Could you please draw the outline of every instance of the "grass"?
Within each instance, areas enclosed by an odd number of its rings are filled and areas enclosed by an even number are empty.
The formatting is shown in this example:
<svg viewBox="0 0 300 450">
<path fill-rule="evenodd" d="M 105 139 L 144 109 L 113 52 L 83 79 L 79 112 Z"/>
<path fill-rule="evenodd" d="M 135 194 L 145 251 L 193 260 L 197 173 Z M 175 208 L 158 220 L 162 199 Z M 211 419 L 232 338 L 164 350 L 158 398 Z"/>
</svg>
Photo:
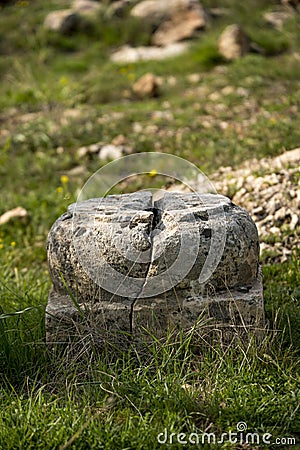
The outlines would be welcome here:
<svg viewBox="0 0 300 450">
<path fill-rule="evenodd" d="M 201 353 L 199 348 L 192 346 L 189 339 L 181 336 L 176 343 L 170 341 L 163 346 L 156 342 L 148 349 L 147 358 L 139 359 L 138 355 L 130 352 L 115 360 L 106 355 L 94 359 L 93 364 L 76 363 L 66 366 L 59 360 L 48 360 L 35 334 L 30 346 L 20 337 L 24 347 L 17 351 L 18 358 L 9 360 L 10 367 L 22 368 L 17 387 L 9 384 L 9 379 L 18 379 L 16 374 L 7 377 L 1 391 L 3 410 L 0 421 L 2 432 L 2 448 L 68 448 L 71 440 L 76 448 L 158 448 L 157 435 L 166 429 L 170 432 L 203 433 L 207 429 L 219 436 L 224 432 L 235 431 L 235 425 L 242 420 L 247 423 L 249 432 L 270 433 L 274 438 L 295 435 L 299 428 L 299 377 L 297 373 L 298 357 L 290 348 L 278 354 L 278 337 L 268 338 L 259 348 L 253 343 L 247 347 L 242 344 L 236 348 L 210 348 Z M 18 325 L 19 334 L 26 325 L 26 320 L 30 323 L 30 316 Z M 11 348 L 20 343 L 15 335 L 15 341 Z M 40 361 L 30 366 L 27 361 Z"/>
<path fill-rule="evenodd" d="M 296 15 L 285 21 L 282 31 L 274 30 L 263 23 L 263 13 L 279 6 L 276 2 L 252 0 L 246 3 L 227 0 L 203 0 L 205 7 L 226 7 L 229 14 L 213 20 L 207 30 L 199 35 L 187 54 L 165 61 L 115 65 L 108 60 L 109 53 L 121 44 L 143 45 L 149 42 L 149 32 L 133 19 L 109 19 L 103 16 L 85 32 L 62 36 L 45 31 L 41 25 L 48 11 L 68 7 L 69 1 L 15 2 L 1 8 L 0 25 L 0 157 L 1 197 L 0 214 L 19 205 L 27 209 L 29 216 L 25 222 L 14 221 L 0 227 L 0 449 L 59 449 L 69 448 L 130 449 L 167 448 L 157 442 L 157 435 L 167 429 L 169 433 L 234 432 L 239 421 L 246 422 L 250 431 L 300 439 L 299 392 L 299 253 L 296 248 L 289 262 L 264 266 L 264 294 L 269 330 L 263 342 L 250 345 L 240 343 L 235 347 L 206 349 L 189 341 L 189 336 L 178 336 L 177 341 L 168 340 L 165 346 L 155 341 L 142 358 L 132 350 L 113 358 L 109 351 L 101 355 L 93 354 L 91 361 L 73 362 L 49 355 L 45 345 L 44 313 L 51 282 L 48 274 L 45 245 L 47 235 L 52 224 L 76 198 L 78 189 L 102 165 L 94 154 L 80 159 L 76 151 L 79 147 L 99 142 L 110 143 L 117 135 L 124 135 L 135 152 L 162 151 L 186 158 L 209 174 L 222 165 L 238 166 L 241 162 L 254 157 L 274 156 L 287 149 L 298 147 L 300 138 L 299 91 L 299 24 Z M 234 22 L 240 23 L 255 43 L 264 49 L 264 54 L 252 53 L 232 63 L 224 62 L 217 51 L 217 39 L 224 26 Z M 138 100 L 131 95 L 132 82 L 149 71 L 162 78 L 161 95 L 155 99 Z M 71 175 L 70 170 L 81 166 L 80 175 Z M 190 74 L 199 74 L 199 82 L 191 81 Z M 241 448 L 234 444 L 225 443 L 222 448 Z M 181 444 L 175 443 L 169 448 L 183 448 Z"/>
</svg>

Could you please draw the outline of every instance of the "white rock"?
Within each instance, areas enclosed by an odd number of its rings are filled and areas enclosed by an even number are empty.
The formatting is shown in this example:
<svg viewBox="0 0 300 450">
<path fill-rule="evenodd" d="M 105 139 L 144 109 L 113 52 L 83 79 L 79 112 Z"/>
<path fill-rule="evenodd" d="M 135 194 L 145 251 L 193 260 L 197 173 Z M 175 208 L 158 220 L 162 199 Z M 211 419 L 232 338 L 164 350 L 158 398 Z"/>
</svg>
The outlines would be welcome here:
<svg viewBox="0 0 300 450">
<path fill-rule="evenodd" d="M 74 0 L 72 3 L 72 9 L 80 13 L 81 14 L 91 15 L 97 13 L 101 10 L 101 6 L 100 2 L 95 1 L 91 0 Z"/>
<path fill-rule="evenodd" d="M 278 29 L 281 30 L 285 21 L 291 17 L 290 13 L 286 11 L 271 11 L 273 12 L 268 12 L 264 14 L 264 18 L 266 22 Z"/>
<path fill-rule="evenodd" d="M 249 51 L 250 47 L 250 41 L 248 37 L 243 30 L 239 25 L 234 24 L 226 27 L 222 33 L 219 39 L 218 46 L 220 54 L 227 60 L 232 60 L 237 59 L 245 55 Z"/>
<path fill-rule="evenodd" d="M 172 13 L 170 19 L 163 22 L 153 34 L 151 42 L 155 45 L 164 46 L 190 38 L 194 36 L 196 30 L 203 29 L 206 25 L 206 15 L 199 3 L 194 2 L 186 9 L 180 8 Z"/>
<path fill-rule="evenodd" d="M 109 145 L 104 145 L 99 152 L 98 157 L 102 160 L 114 160 L 120 158 L 123 154 L 123 146 L 118 146 L 111 144 L 107 144 Z"/>
<path fill-rule="evenodd" d="M 68 34 L 79 28 L 82 21 L 78 13 L 71 9 L 64 10 L 54 11 L 49 13 L 45 19 L 44 23 L 44 27 L 47 29 L 64 34 Z"/>
<path fill-rule="evenodd" d="M 174 13 L 176 13 L 179 11 L 184 11 L 193 9 L 199 6 L 199 2 L 195 0 L 163 0 L 165 1 L 157 0 L 145 0 L 140 2 L 132 8 L 131 12 L 131 16 L 146 20 L 151 23 L 155 25 L 159 25 L 162 21 L 170 19 Z"/>
<path fill-rule="evenodd" d="M 82 158 L 89 154 L 94 154 L 99 152 L 101 148 L 104 144 L 103 142 L 97 142 L 99 143 L 90 144 L 92 145 L 80 147 L 77 151 L 77 153 L 78 157 Z"/>
<path fill-rule="evenodd" d="M 187 51 L 188 45 L 185 41 L 180 43 L 176 43 L 160 48 L 153 46 L 148 47 L 144 46 L 136 47 L 124 46 L 120 49 L 111 55 L 111 60 L 116 63 L 134 63 L 139 61 L 156 60 L 162 60 L 180 55 Z"/>
<path fill-rule="evenodd" d="M 202 75 L 198 73 L 193 73 L 188 75 L 187 76 L 187 80 L 191 83 L 196 84 L 200 82 L 202 77 Z"/>
<path fill-rule="evenodd" d="M 22 207 L 19 206 L 15 208 L 6 212 L 0 216 L 0 225 L 2 225 L 14 219 L 18 219 L 22 220 L 27 218 L 28 217 L 28 213 L 27 210 Z"/>
</svg>

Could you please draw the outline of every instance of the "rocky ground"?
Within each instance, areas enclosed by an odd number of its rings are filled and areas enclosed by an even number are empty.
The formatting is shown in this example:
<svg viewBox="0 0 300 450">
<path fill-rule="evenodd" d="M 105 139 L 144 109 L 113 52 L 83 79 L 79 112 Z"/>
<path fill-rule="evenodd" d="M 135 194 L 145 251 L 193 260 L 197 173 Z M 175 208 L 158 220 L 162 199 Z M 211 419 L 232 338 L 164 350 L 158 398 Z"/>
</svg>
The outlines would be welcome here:
<svg viewBox="0 0 300 450">
<path fill-rule="evenodd" d="M 300 172 L 299 168 L 300 158 L 300 147 L 273 158 L 253 159 L 244 163 L 237 169 L 230 167 L 222 167 L 209 177 L 217 192 L 229 197 L 236 204 L 242 207 L 249 212 L 257 226 L 259 234 L 263 261 L 270 263 L 287 261 L 293 250 L 299 248 L 300 240 Z M 173 191 L 186 189 L 184 185 L 178 186 L 173 184 L 168 188 Z M 191 185 L 197 190 L 197 185 Z"/>
<path fill-rule="evenodd" d="M 300 206 L 300 172 L 299 168 L 300 158 L 300 147 L 274 158 L 254 159 L 243 164 L 239 169 L 235 170 L 230 167 L 224 167 L 214 174 L 211 178 L 218 192 L 231 197 L 232 201 L 247 210 L 251 215 L 257 226 L 260 237 L 262 254 L 268 262 L 283 262 L 287 260 L 293 249 L 299 248 L 300 238 L 300 220 L 299 216 Z"/>
</svg>

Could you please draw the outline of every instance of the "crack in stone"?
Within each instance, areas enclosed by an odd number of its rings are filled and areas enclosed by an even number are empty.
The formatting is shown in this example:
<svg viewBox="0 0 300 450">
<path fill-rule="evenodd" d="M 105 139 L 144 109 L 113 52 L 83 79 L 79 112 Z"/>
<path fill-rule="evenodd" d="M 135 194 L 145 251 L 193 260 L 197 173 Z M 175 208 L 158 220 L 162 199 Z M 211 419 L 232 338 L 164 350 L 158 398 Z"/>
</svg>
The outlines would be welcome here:
<svg viewBox="0 0 300 450">
<path fill-rule="evenodd" d="M 141 288 L 139 292 L 133 300 L 129 316 L 130 324 L 130 333 L 133 334 L 133 323 L 134 307 L 139 299 L 147 283 L 148 279 L 149 272 L 153 262 L 154 242 L 154 237 L 153 232 L 160 221 L 161 217 L 161 215 L 158 208 L 155 207 L 156 202 L 152 195 L 152 207 L 150 211 L 154 214 L 153 215 L 152 222 L 150 227 L 149 234 L 151 248 L 150 249 L 150 254 L 149 263 L 146 270 L 144 281 Z"/>
</svg>

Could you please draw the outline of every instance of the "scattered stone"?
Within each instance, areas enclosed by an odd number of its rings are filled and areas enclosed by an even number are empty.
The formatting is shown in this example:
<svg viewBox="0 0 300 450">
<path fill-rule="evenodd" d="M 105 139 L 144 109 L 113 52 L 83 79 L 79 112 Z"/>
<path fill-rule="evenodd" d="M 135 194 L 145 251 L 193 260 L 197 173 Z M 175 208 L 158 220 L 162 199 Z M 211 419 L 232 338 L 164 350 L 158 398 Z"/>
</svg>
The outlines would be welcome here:
<svg viewBox="0 0 300 450">
<path fill-rule="evenodd" d="M 97 14 L 101 9 L 101 5 L 99 2 L 91 0 L 74 0 L 72 3 L 72 9 L 83 15 L 91 16 Z"/>
<path fill-rule="evenodd" d="M 170 122 L 174 120 L 174 116 L 172 112 L 168 110 L 166 111 L 161 111 L 157 110 L 159 111 L 153 111 L 150 115 L 151 119 L 156 120 L 164 120 Z"/>
<path fill-rule="evenodd" d="M 106 343 L 124 349 L 130 344 L 139 343 L 145 339 L 145 328 L 158 337 L 165 337 L 168 329 L 179 330 L 189 330 L 196 327 L 197 333 L 206 334 L 215 329 L 226 341 L 239 333 L 247 335 L 249 330 L 260 334 L 258 329 L 264 326 L 263 292 L 259 263 L 259 244 L 256 226 L 247 212 L 222 196 L 211 194 L 166 194 L 158 200 L 153 199 L 151 192 L 142 191 L 132 194 L 108 196 L 104 198 L 92 199 L 73 205 L 55 223 L 49 233 L 47 245 L 49 267 L 53 285 L 46 310 L 46 340 L 51 349 L 56 344 L 66 344 L 81 347 L 92 340 L 93 346 L 101 349 Z M 215 259 L 215 245 L 220 250 L 223 235 L 224 250 L 213 272 L 206 271 L 207 260 L 211 253 Z M 208 274 L 206 278 L 199 280 L 203 273 Z"/>
<path fill-rule="evenodd" d="M 83 111 L 79 108 L 71 108 L 63 111 L 59 119 L 58 119 L 60 123 L 62 126 L 66 126 L 70 125 L 70 123 L 77 121 L 84 116 L 84 115 Z"/>
<path fill-rule="evenodd" d="M 53 11 L 46 16 L 44 23 L 44 27 L 49 30 L 57 32 L 63 34 L 69 34 L 79 29 L 82 24 L 82 20 L 79 14 L 75 11 L 71 9 L 67 9 L 65 10 Z"/>
<path fill-rule="evenodd" d="M 97 142 L 99 143 L 92 144 L 88 146 L 85 146 L 81 147 L 77 150 L 77 154 L 79 158 L 82 158 L 90 154 L 97 154 L 105 144 L 102 142 Z"/>
<path fill-rule="evenodd" d="M 300 0 L 281 0 L 281 3 L 286 6 L 288 6 L 294 9 L 299 10 L 300 10 Z"/>
<path fill-rule="evenodd" d="M 194 0 L 164 0 L 163 2 L 160 0 L 146 0 L 142 1 L 132 8 L 131 13 L 132 16 L 146 21 L 156 27 L 160 26 L 164 21 L 169 20 L 176 14 L 184 13 L 188 11 L 201 11 L 201 13 L 204 13 L 198 1 Z"/>
<path fill-rule="evenodd" d="M 132 88 L 135 95 L 137 95 L 139 98 L 156 97 L 159 95 L 159 91 L 160 81 L 155 75 L 151 73 L 147 73 L 135 82 Z"/>
<path fill-rule="evenodd" d="M 164 0 L 163 2 L 159 0 L 145 0 L 133 7 L 131 11 L 132 16 L 145 21 L 152 26 L 155 31 L 152 37 L 152 44 L 160 46 L 164 46 L 192 37 L 197 30 L 205 27 L 207 19 L 205 11 L 199 2 L 195 0 Z"/>
<path fill-rule="evenodd" d="M 108 6 L 106 12 L 106 16 L 111 17 L 123 17 L 131 3 L 132 3 L 132 0 L 116 0 L 118 1 L 114 1 L 109 5 Z"/>
<path fill-rule="evenodd" d="M 98 156 L 101 160 L 112 159 L 116 159 L 124 155 L 132 153 L 132 148 L 128 144 L 127 140 L 122 134 L 114 138 L 111 144 L 106 144 L 102 142 L 95 143 L 88 146 L 81 147 L 77 150 L 77 154 L 79 158 L 83 158 L 89 155 L 94 155 L 98 154 Z"/>
<path fill-rule="evenodd" d="M 111 55 L 111 60 L 116 63 L 134 63 L 139 61 L 158 60 L 163 60 L 169 58 L 175 57 L 186 52 L 188 48 L 188 44 L 185 42 L 181 42 L 173 44 L 160 48 L 153 46 L 146 47 L 146 46 L 135 47 L 131 47 L 126 45 Z"/>
<path fill-rule="evenodd" d="M 274 27 L 279 30 L 281 30 L 285 21 L 291 17 L 290 13 L 286 11 L 271 11 L 273 12 L 268 12 L 264 14 L 264 18 L 266 21 L 268 23 Z"/>
<path fill-rule="evenodd" d="M 154 33 L 152 37 L 152 44 L 159 46 L 164 46 L 190 38 L 194 36 L 196 30 L 203 29 L 206 24 L 206 17 L 203 9 L 198 2 L 194 2 L 185 10 L 181 10 L 180 8 L 172 14 L 171 18 L 163 22 Z"/>
<path fill-rule="evenodd" d="M 134 122 L 132 125 L 132 129 L 133 133 L 137 134 L 142 133 L 143 129 L 143 125 L 142 124 L 138 122 Z"/>
<path fill-rule="evenodd" d="M 81 165 L 73 168 L 66 172 L 66 175 L 71 178 L 74 177 L 74 178 L 78 177 L 82 177 L 86 175 L 87 175 L 88 172 L 86 167 Z"/>
<path fill-rule="evenodd" d="M 145 0 L 139 2 L 132 8 L 131 12 L 131 16 L 141 19 L 147 20 L 150 23 L 155 26 L 157 26 L 164 20 L 169 17 L 169 13 L 166 10 L 163 3 L 156 0 Z"/>
<path fill-rule="evenodd" d="M 70 109 L 65 109 L 62 113 L 62 117 L 65 119 L 69 120 L 78 119 L 81 117 L 82 117 L 83 111 L 79 108 L 68 108 Z"/>
<path fill-rule="evenodd" d="M 41 113 L 39 112 L 29 112 L 31 113 L 26 113 L 21 115 L 19 118 L 20 122 L 25 123 L 34 121 L 41 117 Z"/>
<path fill-rule="evenodd" d="M 112 144 L 117 146 L 124 145 L 128 145 L 128 141 L 126 137 L 125 136 L 121 134 L 122 135 L 118 135 L 114 138 L 113 139 L 111 143 Z"/>
<path fill-rule="evenodd" d="M 113 111 L 107 114 L 104 114 L 97 119 L 97 121 L 99 124 L 103 124 L 110 123 L 113 121 L 118 121 L 124 118 L 125 114 L 122 112 L 113 112 Z"/>
<path fill-rule="evenodd" d="M 200 82 L 202 77 L 201 74 L 197 73 L 193 73 L 188 75 L 187 76 L 187 80 L 191 83 L 196 84 Z"/>
<path fill-rule="evenodd" d="M 243 30 L 239 25 L 234 24 L 226 27 L 222 33 L 219 39 L 218 46 L 220 54 L 227 60 L 232 60 L 237 59 L 243 56 L 250 51 L 250 41 L 248 37 Z"/>
<path fill-rule="evenodd" d="M 28 214 L 27 210 L 20 206 L 6 212 L 0 216 L 0 225 L 6 224 L 7 223 L 11 221 L 16 219 L 17 220 L 23 221 L 27 219 L 28 218 Z"/>
<path fill-rule="evenodd" d="M 98 155 L 99 159 L 104 160 L 114 160 L 119 158 L 124 155 L 124 150 L 123 146 L 118 146 L 110 144 L 108 145 L 104 145 L 100 150 Z"/>
<path fill-rule="evenodd" d="M 172 76 L 168 76 L 166 79 L 166 83 L 170 86 L 176 86 L 177 82 L 177 78 L 175 76 L 171 75 Z"/>
</svg>

